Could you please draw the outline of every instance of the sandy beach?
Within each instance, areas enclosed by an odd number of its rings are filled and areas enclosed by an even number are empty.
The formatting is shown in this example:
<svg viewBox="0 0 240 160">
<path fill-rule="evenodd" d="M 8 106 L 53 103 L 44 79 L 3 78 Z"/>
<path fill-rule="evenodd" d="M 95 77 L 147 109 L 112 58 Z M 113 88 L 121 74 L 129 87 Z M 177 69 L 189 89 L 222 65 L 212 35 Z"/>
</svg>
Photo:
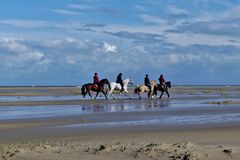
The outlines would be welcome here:
<svg viewBox="0 0 240 160">
<path fill-rule="evenodd" d="M 97 159 L 101 160 L 124 159 L 145 159 L 176 160 L 209 160 L 216 159 L 221 160 L 230 159 L 237 160 L 240 155 L 240 87 L 236 86 L 175 86 L 170 91 L 171 96 L 169 99 L 164 95 L 163 99 L 155 99 L 151 100 L 144 98 L 140 101 L 133 93 L 131 88 L 131 100 L 123 96 L 115 100 L 106 100 L 101 97 L 97 100 L 87 99 L 83 100 L 80 94 L 80 89 L 77 87 L 5 87 L 0 88 L 0 93 L 1 97 L 0 102 L 0 135 L 0 159 L 22 160 L 39 159 L 53 160 L 66 159 Z"/>
</svg>

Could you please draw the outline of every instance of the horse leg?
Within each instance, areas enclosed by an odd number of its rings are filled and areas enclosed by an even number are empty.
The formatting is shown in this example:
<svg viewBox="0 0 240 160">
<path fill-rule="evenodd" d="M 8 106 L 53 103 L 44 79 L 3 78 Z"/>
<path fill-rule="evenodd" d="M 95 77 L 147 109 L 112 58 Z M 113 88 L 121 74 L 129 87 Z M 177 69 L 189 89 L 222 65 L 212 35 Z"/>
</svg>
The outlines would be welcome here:
<svg viewBox="0 0 240 160">
<path fill-rule="evenodd" d="M 128 91 L 126 89 L 124 92 L 126 97 L 127 96 L 128 96 L 130 100 L 131 98 Z"/>
<path fill-rule="evenodd" d="M 98 91 L 94 99 L 95 100 L 96 99 L 99 93 Z"/>
<path fill-rule="evenodd" d="M 169 99 L 170 96 L 168 90 L 166 90 L 166 92 Z"/>
<path fill-rule="evenodd" d="M 108 100 L 108 97 L 107 97 L 105 92 L 103 91 L 101 91 L 104 95 L 107 100 Z"/>
<path fill-rule="evenodd" d="M 164 92 L 162 90 L 160 97 L 159 96 L 160 100 Z"/>
<path fill-rule="evenodd" d="M 151 93 L 149 90 L 148 95 L 148 99 L 151 98 L 152 100 Z"/>
<path fill-rule="evenodd" d="M 155 95 L 158 99 L 157 90 L 157 89 L 154 89 L 154 91 L 153 95 Z"/>
<path fill-rule="evenodd" d="M 141 99 L 141 95 L 142 94 L 138 93 L 139 95 L 139 99 Z"/>
<path fill-rule="evenodd" d="M 113 89 L 109 91 L 111 92 L 108 93 L 108 97 L 111 95 L 114 100 L 115 98 L 112 93 Z"/>
<path fill-rule="evenodd" d="M 90 91 L 89 89 L 88 94 L 92 100 L 92 96 Z"/>
<path fill-rule="evenodd" d="M 83 97 L 84 99 L 86 95 L 86 93 L 82 93 Z"/>
<path fill-rule="evenodd" d="M 151 98 L 152 99 L 153 99 L 155 95 L 155 91 L 153 89 L 151 96 L 150 94 Z"/>
</svg>

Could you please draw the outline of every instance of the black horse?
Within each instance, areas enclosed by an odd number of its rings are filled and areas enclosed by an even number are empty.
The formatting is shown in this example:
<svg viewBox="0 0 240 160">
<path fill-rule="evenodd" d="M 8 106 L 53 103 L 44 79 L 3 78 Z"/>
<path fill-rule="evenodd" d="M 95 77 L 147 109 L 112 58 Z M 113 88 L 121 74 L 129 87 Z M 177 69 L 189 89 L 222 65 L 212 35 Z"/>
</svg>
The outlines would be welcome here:
<svg viewBox="0 0 240 160">
<path fill-rule="evenodd" d="M 168 88 L 171 88 L 171 82 L 169 81 L 167 82 L 165 82 L 165 87 L 162 87 L 162 85 L 158 84 L 154 87 L 153 96 L 156 95 L 157 97 L 157 91 L 160 91 L 161 93 L 160 97 L 158 98 L 161 98 L 164 92 L 166 92 L 168 97 L 170 97 L 168 90 Z"/>
<path fill-rule="evenodd" d="M 91 92 L 92 91 L 97 92 L 97 93 L 94 99 L 96 99 L 100 91 L 101 92 L 104 94 L 104 95 L 106 99 L 108 99 L 106 91 L 104 91 L 104 86 L 107 85 L 109 90 L 111 90 L 111 86 L 108 80 L 106 79 L 102 79 L 99 83 L 97 87 L 95 84 L 91 83 L 84 84 L 81 89 L 81 92 L 83 96 L 84 99 L 86 95 L 87 94 L 87 92 L 92 99 Z"/>
</svg>

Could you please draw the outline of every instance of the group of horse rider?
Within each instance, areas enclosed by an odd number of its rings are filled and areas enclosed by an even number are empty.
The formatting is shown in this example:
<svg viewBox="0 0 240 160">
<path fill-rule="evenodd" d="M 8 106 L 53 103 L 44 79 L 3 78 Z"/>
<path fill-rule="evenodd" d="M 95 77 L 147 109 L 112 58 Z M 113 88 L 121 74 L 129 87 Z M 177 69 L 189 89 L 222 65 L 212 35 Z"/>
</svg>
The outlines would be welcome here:
<svg viewBox="0 0 240 160">
<path fill-rule="evenodd" d="M 120 89 L 121 93 L 123 90 L 123 86 L 124 86 L 122 78 L 122 73 L 119 73 L 117 77 L 116 83 L 119 83 L 121 86 L 121 91 Z M 97 88 L 100 81 L 98 75 L 98 73 L 95 73 L 93 79 L 93 83 L 95 86 Z"/>
<path fill-rule="evenodd" d="M 87 94 L 92 98 L 91 93 L 91 91 L 97 92 L 95 98 L 93 99 L 97 99 L 96 98 L 101 91 L 107 100 L 108 96 L 112 96 L 114 100 L 114 98 L 113 93 L 112 95 L 113 90 L 120 91 L 119 94 L 123 93 L 124 94 L 130 98 L 129 93 L 127 89 L 128 84 L 133 84 L 132 80 L 130 78 L 122 79 L 122 73 L 119 73 L 115 82 L 109 82 L 108 79 L 99 79 L 98 73 L 94 73 L 93 79 L 93 83 L 88 83 L 84 84 L 81 88 L 81 93 L 84 99 Z M 146 74 L 144 78 L 144 84 L 137 85 L 134 90 L 134 93 L 139 95 L 139 99 L 141 99 L 141 93 L 148 92 L 148 98 L 151 98 L 156 95 L 159 99 L 163 94 L 163 92 L 166 92 L 169 98 L 168 87 L 171 88 L 171 82 L 165 82 L 165 80 L 162 74 L 160 76 L 158 80 L 159 80 L 160 84 L 157 84 L 155 80 L 149 80 L 148 74 Z M 157 93 L 157 91 L 161 91 L 161 95 L 158 97 Z M 105 87 L 105 85 L 107 87 L 107 91 Z"/>
<path fill-rule="evenodd" d="M 148 74 L 146 74 L 144 79 L 144 83 L 149 89 L 151 93 L 151 84 L 149 79 Z M 166 84 L 165 86 L 165 80 L 162 74 L 161 74 L 159 78 L 158 79 L 160 84 L 162 88 L 165 88 Z"/>
<path fill-rule="evenodd" d="M 124 90 L 123 87 L 124 86 L 122 77 L 122 73 L 119 73 L 116 80 L 116 83 L 119 83 L 121 85 L 121 89 L 120 91 L 122 92 Z M 149 79 L 148 74 L 146 74 L 144 79 L 144 83 L 149 89 L 151 93 L 151 84 Z M 93 77 L 93 83 L 97 89 L 98 85 L 98 84 L 100 80 L 99 81 L 98 73 L 95 73 Z M 162 88 L 165 88 L 166 84 L 165 86 L 165 80 L 162 74 L 161 74 L 159 78 L 158 79 L 160 84 Z"/>
</svg>

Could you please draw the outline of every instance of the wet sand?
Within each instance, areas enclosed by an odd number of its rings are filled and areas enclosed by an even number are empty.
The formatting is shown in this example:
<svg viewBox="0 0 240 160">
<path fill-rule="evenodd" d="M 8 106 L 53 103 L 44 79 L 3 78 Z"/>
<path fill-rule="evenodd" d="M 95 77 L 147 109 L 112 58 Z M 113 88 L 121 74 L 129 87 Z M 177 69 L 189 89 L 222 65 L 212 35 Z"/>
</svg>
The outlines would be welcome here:
<svg viewBox="0 0 240 160">
<path fill-rule="evenodd" d="M 66 108 L 70 105 L 79 109 L 84 109 L 84 113 L 78 114 L 60 115 L 56 115 L 44 117 L 19 117 L 10 119 L 6 118 L 0 120 L 0 159 L 17 159 L 21 160 L 34 159 L 100 159 L 147 159 L 194 160 L 217 159 L 221 160 L 230 159 L 237 159 L 240 155 L 240 125 L 239 121 L 240 107 L 239 103 L 240 97 L 240 87 L 205 87 L 175 87 L 170 92 L 172 98 L 168 99 L 165 97 L 161 100 L 154 100 L 142 99 L 144 100 L 122 98 L 117 100 L 108 100 L 100 99 L 95 101 L 78 99 L 73 100 L 29 101 L 1 102 L 0 107 L 9 107 L 13 106 L 21 108 L 28 106 L 34 108 L 42 106 L 41 110 L 57 105 L 61 108 Z M 23 96 L 75 95 L 79 93 L 79 88 L 69 87 L 47 87 L 34 89 L 28 88 L 11 88 L 10 92 L 5 86 L 1 92 L 2 96 Z M 125 107 L 133 105 L 140 107 L 133 110 Z M 121 109 L 112 111 L 112 106 L 116 109 L 123 107 Z M 85 113 L 86 109 L 92 109 L 96 109 Z"/>
</svg>

